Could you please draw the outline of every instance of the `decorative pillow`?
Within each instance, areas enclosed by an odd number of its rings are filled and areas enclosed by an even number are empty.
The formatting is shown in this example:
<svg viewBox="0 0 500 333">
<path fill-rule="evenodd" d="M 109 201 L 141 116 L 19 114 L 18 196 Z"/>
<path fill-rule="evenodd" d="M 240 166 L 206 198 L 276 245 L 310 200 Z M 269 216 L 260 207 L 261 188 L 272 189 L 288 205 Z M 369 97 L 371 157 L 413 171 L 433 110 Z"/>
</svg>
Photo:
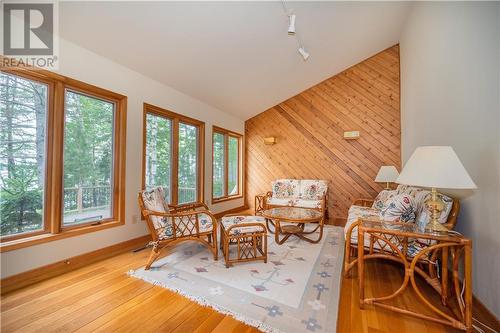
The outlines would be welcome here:
<svg viewBox="0 0 500 333">
<path fill-rule="evenodd" d="M 298 191 L 298 181 L 291 179 L 281 179 L 283 180 L 278 180 L 274 181 L 272 185 L 273 197 L 278 198 L 287 198 L 294 197 Z"/>
<path fill-rule="evenodd" d="M 406 194 L 397 194 L 386 201 L 383 206 L 379 213 L 380 220 L 389 221 L 414 222 L 416 217 L 416 206 L 414 200 L 410 195 Z"/>
<path fill-rule="evenodd" d="M 374 201 L 372 208 L 380 210 L 382 209 L 385 202 L 390 198 L 396 195 L 398 191 L 394 190 L 382 190 L 377 196 Z"/>
<path fill-rule="evenodd" d="M 326 194 L 327 188 L 327 182 L 324 180 L 300 180 L 300 198 L 307 200 L 318 200 L 322 198 Z"/>
</svg>

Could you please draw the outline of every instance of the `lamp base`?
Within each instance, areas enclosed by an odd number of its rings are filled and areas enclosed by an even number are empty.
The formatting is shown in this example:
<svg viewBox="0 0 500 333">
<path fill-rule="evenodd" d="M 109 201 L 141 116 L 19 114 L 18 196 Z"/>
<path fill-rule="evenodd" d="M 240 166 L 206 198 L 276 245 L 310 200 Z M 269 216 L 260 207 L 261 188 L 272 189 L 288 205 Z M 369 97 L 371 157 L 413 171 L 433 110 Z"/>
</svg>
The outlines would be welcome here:
<svg viewBox="0 0 500 333">
<path fill-rule="evenodd" d="M 428 200 L 426 202 L 427 207 L 431 214 L 430 220 L 425 227 L 426 231 L 439 232 L 446 232 L 450 231 L 439 222 L 439 218 L 444 208 L 444 202 L 439 198 L 437 190 L 433 187 L 431 193 L 431 198 Z"/>
<path fill-rule="evenodd" d="M 442 233 L 450 231 L 437 220 L 430 220 L 427 224 L 425 228 L 426 231 L 431 232 Z"/>
</svg>

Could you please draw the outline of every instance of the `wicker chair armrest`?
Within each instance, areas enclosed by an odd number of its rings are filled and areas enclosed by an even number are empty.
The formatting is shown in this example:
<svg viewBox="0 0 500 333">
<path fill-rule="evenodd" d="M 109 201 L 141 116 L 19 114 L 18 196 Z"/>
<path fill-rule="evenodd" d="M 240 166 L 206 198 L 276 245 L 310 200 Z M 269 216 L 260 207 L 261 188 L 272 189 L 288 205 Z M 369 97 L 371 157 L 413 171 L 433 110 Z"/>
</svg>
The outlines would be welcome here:
<svg viewBox="0 0 500 333">
<path fill-rule="evenodd" d="M 261 231 L 264 232 L 266 231 L 266 227 L 261 223 L 257 222 L 253 223 L 248 223 L 236 224 L 232 225 L 226 229 L 226 232 L 229 233 L 233 228 L 244 227 L 259 227 L 263 230 Z"/>
<path fill-rule="evenodd" d="M 162 212 L 156 211 L 146 210 L 142 213 L 146 216 L 151 216 L 172 217 L 179 217 L 195 215 L 204 214 L 209 216 L 215 224 L 217 220 L 211 212 L 207 210 L 188 211 L 184 212 Z"/>
<path fill-rule="evenodd" d="M 346 241 L 350 242 L 352 236 L 352 232 L 354 228 L 358 226 L 360 224 L 360 220 L 359 219 L 350 225 L 346 232 L 345 239 L 346 237 Z"/>
<path fill-rule="evenodd" d="M 204 210 L 208 210 L 208 208 L 206 204 L 202 202 L 196 202 L 198 203 L 194 203 L 185 205 L 174 205 L 170 204 L 169 207 L 169 209 L 170 207 L 172 212 L 180 212 L 185 211 L 194 210 L 198 208 L 203 208 Z"/>
<path fill-rule="evenodd" d="M 360 198 L 361 199 L 356 199 L 353 203 L 353 205 L 359 206 L 368 207 L 372 206 L 374 202 L 374 199 L 370 199 Z"/>
</svg>

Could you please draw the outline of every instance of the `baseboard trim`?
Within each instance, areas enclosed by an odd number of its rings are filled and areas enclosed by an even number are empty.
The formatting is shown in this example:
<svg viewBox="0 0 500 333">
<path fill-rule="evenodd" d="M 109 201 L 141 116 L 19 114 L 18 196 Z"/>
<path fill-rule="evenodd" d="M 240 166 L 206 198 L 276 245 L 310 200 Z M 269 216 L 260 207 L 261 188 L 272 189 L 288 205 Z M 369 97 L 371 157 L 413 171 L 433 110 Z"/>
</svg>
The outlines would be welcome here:
<svg viewBox="0 0 500 333">
<path fill-rule="evenodd" d="M 473 309 L 476 309 L 473 314 L 473 317 L 485 324 L 496 330 L 494 331 L 500 332 L 500 321 L 493 312 L 489 310 L 489 309 L 477 296 L 473 294 Z M 479 326 L 485 330 L 486 333 L 490 330 L 485 329 L 476 323 L 474 324 Z M 476 314 L 478 313 L 482 314 L 479 318 Z"/>
<path fill-rule="evenodd" d="M 146 235 L 116 244 L 90 252 L 76 256 L 31 270 L 8 277 L 0 280 L 0 291 L 1 295 L 41 281 L 79 268 L 90 264 L 128 251 L 144 245 L 151 240 L 151 235 Z"/>
<path fill-rule="evenodd" d="M 245 210 L 249 209 L 249 207 L 248 205 L 245 205 L 238 207 L 227 210 L 222 212 L 216 213 L 213 215 L 218 219 L 224 216 L 225 215 L 234 213 Z"/>
</svg>

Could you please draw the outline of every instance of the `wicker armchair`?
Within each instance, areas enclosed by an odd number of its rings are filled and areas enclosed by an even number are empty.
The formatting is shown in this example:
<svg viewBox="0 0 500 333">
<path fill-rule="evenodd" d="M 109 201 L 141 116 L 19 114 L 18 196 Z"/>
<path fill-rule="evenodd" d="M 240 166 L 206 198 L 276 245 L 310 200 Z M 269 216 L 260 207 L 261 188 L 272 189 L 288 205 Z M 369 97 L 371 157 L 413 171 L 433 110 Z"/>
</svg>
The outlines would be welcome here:
<svg viewBox="0 0 500 333">
<path fill-rule="evenodd" d="M 184 241 L 196 241 L 201 243 L 207 247 L 213 254 L 214 260 L 218 260 L 217 235 L 217 220 L 204 203 L 197 203 L 185 206 L 173 206 L 169 207 L 164 200 L 164 191 L 160 186 L 152 190 L 138 192 L 138 201 L 140 208 L 152 237 L 152 242 L 153 248 L 147 263 L 145 269 L 149 270 L 152 264 L 160 255 L 162 249 Z"/>
</svg>

